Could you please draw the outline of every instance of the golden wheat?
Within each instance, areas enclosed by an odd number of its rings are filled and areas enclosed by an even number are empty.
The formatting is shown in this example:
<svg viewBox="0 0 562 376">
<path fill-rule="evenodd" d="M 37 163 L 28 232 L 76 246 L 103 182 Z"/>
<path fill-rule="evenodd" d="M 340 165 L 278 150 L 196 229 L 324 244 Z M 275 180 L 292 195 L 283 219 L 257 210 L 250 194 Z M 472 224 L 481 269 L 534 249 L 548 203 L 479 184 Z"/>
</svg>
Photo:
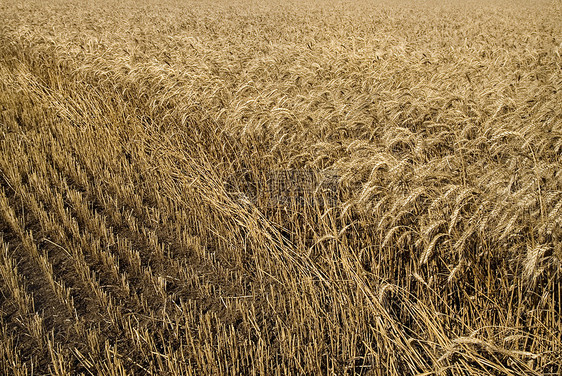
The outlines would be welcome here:
<svg viewBox="0 0 562 376">
<path fill-rule="evenodd" d="M 391 2 L 379 1 L 251 2 L 151 0 L 145 2 L 17 1 L 0 5 L 0 353 L 0 373 L 19 375 L 47 374 L 264 375 L 310 374 L 429 375 L 554 375 L 562 372 L 561 274 L 562 270 L 562 38 L 562 8 L 558 2 Z"/>
</svg>

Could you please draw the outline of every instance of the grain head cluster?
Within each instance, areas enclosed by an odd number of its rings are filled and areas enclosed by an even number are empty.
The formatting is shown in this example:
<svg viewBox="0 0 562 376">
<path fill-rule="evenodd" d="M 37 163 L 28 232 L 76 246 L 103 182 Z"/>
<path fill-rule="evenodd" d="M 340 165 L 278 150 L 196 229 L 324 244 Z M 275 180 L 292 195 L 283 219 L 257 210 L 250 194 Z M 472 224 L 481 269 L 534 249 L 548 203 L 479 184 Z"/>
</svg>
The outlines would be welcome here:
<svg viewBox="0 0 562 376">
<path fill-rule="evenodd" d="M 0 1 L 0 375 L 559 375 L 562 371 L 562 6 L 560 1 L 507 1 L 261 0 Z"/>
</svg>

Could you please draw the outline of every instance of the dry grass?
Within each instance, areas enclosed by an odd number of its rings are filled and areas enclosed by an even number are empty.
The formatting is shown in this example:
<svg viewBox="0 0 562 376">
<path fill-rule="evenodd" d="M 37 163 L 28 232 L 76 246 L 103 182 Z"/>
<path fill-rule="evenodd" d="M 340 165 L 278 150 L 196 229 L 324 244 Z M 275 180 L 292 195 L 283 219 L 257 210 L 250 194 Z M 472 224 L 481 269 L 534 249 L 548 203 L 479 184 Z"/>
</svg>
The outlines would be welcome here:
<svg viewBox="0 0 562 376">
<path fill-rule="evenodd" d="M 561 271 L 562 245 L 562 8 L 559 1 L 527 2 L 372 3 L 367 1 L 267 2 L 92 1 L 0 3 L 0 373 L 14 375 L 116 375 L 139 374 L 170 375 L 335 375 L 559 375 L 562 371 Z M 338 201 L 317 199 L 319 182 L 302 171 L 314 171 L 337 180 Z M 286 189 L 301 198 L 291 203 L 275 195 Z M 271 178 L 283 184 L 271 190 Z M 286 176 L 300 174 L 296 183 Z"/>
</svg>

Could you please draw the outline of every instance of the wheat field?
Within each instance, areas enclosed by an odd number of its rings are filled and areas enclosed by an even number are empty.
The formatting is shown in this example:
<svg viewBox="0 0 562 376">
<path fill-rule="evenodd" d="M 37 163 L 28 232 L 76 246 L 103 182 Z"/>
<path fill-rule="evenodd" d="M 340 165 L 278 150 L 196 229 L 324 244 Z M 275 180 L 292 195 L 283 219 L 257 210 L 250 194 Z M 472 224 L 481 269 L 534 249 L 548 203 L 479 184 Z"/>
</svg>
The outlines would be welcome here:
<svg viewBox="0 0 562 376">
<path fill-rule="evenodd" d="M 482 1 L 258 0 L 28 1 L 0 1 L 0 375 L 562 375 L 562 3 L 558 1 Z"/>
</svg>

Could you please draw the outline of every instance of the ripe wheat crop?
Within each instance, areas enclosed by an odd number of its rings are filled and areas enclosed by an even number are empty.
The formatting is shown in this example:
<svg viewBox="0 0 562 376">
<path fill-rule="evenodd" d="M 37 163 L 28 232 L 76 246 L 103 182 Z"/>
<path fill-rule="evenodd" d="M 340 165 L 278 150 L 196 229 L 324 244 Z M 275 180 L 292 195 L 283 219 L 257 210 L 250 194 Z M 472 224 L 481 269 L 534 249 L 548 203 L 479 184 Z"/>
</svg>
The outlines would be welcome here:
<svg viewBox="0 0 562 376">
<path fill-rule="evenodd" d="M 0 2 L 0 375 L 559 375 L 562 371 L 562 4 L 558 1 L 330 1 L 170 0 L 124 1 L 13 1 Z"/>
</svg>

